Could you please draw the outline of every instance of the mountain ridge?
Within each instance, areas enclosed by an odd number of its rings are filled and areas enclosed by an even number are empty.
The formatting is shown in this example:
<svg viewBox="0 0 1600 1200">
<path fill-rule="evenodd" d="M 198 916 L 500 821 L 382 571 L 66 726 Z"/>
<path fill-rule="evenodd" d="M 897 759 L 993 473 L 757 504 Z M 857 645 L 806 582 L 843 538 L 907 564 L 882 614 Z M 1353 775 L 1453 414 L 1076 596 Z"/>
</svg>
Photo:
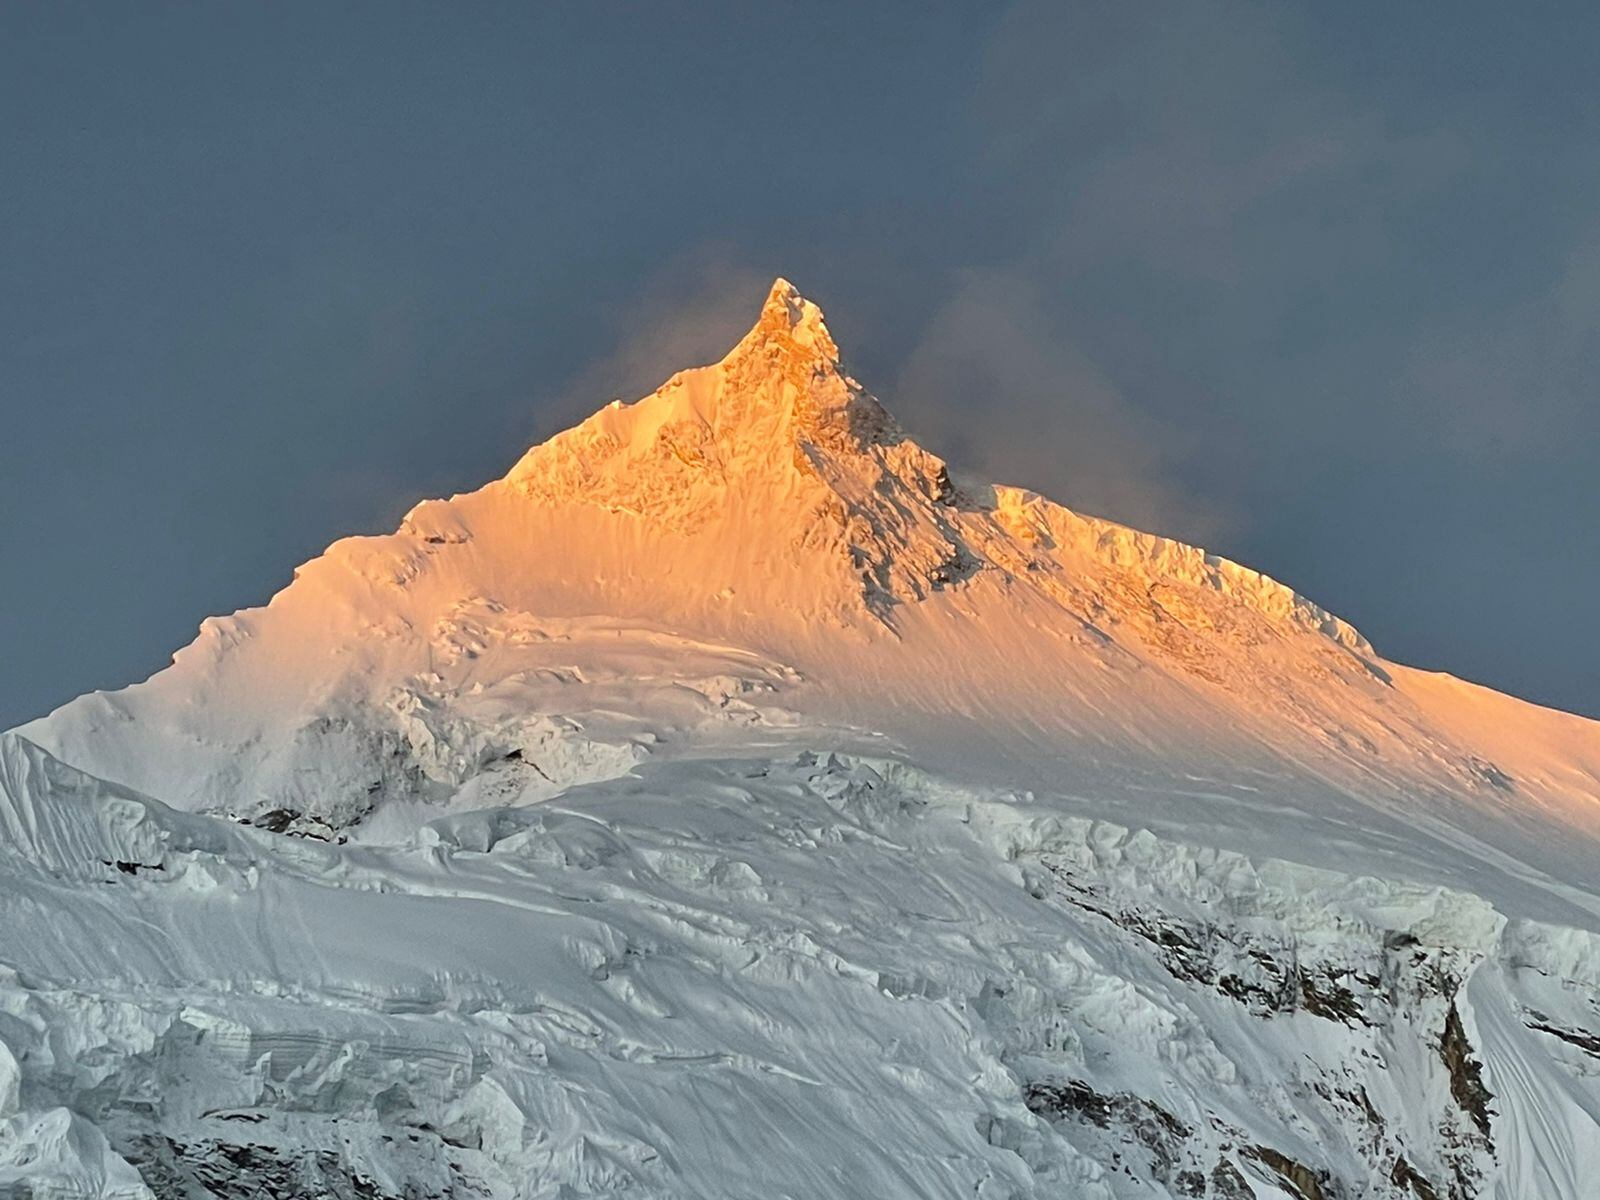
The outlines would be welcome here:
<svg viewBox="0 0 1600 1200">
<path fill-rule="evenodd" d="M 512 687 L 540 657 L 549 622 L 590 622 L 577 637 L 589 646 L 600 617 L 629 623 L 639 644 L 720 644 L 783 668 L 740 685 L 777 692 L 762 722 L 815 730 L 857 749 L 897 748 L 915 759 L 1033 788 L 1080 788 L 1134 806 L 1133 775 L 1172 773 L 1217 781 L 1192 807 L 1239 835 L 1260 778 L 1279 780 L 1314 827 L 1332 811 L 1438 827 L 1428 841 L 1463 842 L 1471 859 L 1512 831 L 1534 876 L 1556 861 L 1569 879 L 1592 860 L 1600 800 L 1600 727 L 1498 742 L 1494 756 L 1473 748 L 1474 693 L 1437 688 L 1381 657 L 1355 629 L 1282 583 L 1201 549 L 1074 512 L 1022 488 L 955 486 L 945 463 L 912 440 L 846 368 L 820 309 L 780 278 L 750 331 L 720 362 L 680 372 L 635 404 L 614 403 L 526 452 L 505 476 L 472 492 L 416 505 L 394 534 L 339 540 L 264 607 L 210 620 L 168 669 L 122 693 L 89 695 L 18 731 L 65 761 L 178 806 L 251 818 L 282 809 L 341 830 L 385 805 L 442 803 L 523 734 L 566 763 L 551 780 L 630 768 L 643 755 L 695 753 L 710 725 L 683 726 L 670 690 L 651 699 L 677 714 L 659 729 L 595 739 L 577 729 L 619 726 L 610 716 L 567 710 L 585 686 L 524 688 L 522 718 L 507 700 L 478 729 L 471 687 Z M 1499 724 L 1550 723 L 1516 701 Z M 460 762 L 436 749 L 454 736 L 478 748 Z M 1571 770 L 1524 753 L 1523 744 L 1552 748 Z M 502 680 L 473 656 L 503 652 Z M 546 723 L 578 726 L 565 742 Z"/>
<path fill-rule="evenodd" d="M 1071 515 L 1073 543 L 1087 543 L 1119 565 L 1151 560 L 1159 571 L 1236 595 L 1271 615 L 1318 627 L 1351 649 L 1372 649 L 1359 632 L 1300 593 L 1265 574 L 1194 546 L 1071 510 L 1027 489 L 996 483 L 968 484 L 965 492 L 952 482 L 947 463 L 915 442 L 881 403 L 846 372 L 821 310 L 782 278 L 774 282 L 755 325 L 719 363 L 677 373 L 651 395 L 629 405 L 616 400 L 577 425 L 528 450 L 501 481 L 537 502 L 558 503 L 576 498 L 652 520 L 693 524 L 725 499 L 696 492 L 694 478 L 793 465 L 795 474 L 822 479 L 845 509 L 822 507 L 815 517 L 836 522 L 859 518 L 850 555 L 883 569 L 894 548 L 875 543 L 883 536 L 871 512 L 833 485 L 842 461 L 879 454 L 878 472 L 858 492 L 898 485 L 915 501 L 988 516 L 1022 544 L 1058 541 L 1063 525 L 1051 526 L 1051 516 Z M 912 588 L 915 594 L 953 581 L 948 576 L 973 566 L 967 548 L 947 543 Z M 602 464 L 610 458 L 621 462 L 624 479 L 612 478 Z M 429 501 L 412 510 L 407 522 L 436 503 Z M 723 411 L 722 398 L 732 397 L 731 413 Z M 933 523 L 948 540 L 950 529 Z"/>
</svg>

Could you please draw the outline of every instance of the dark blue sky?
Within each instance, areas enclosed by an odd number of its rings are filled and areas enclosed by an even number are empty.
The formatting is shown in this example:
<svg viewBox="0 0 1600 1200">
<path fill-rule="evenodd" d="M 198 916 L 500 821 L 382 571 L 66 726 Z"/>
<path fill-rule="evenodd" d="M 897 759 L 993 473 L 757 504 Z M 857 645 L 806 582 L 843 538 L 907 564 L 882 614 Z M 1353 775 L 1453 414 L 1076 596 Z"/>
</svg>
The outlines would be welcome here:
<svg viewBox="0 0 1600 1200">
<path fill-rule="evenodd" d="M 336 536 L 387 530 L 418 497 L 468 489 L 503 472 L 525 447 L 613 397 L 644 393 L 675 368 L 718 355 L 750 322 L 770 277 L 783 273 L 822 304 L 854 370 L 932 448 L 989 476 L 1033 485 L 1066 503 L 1194 540 L 1280 577 L 1356 623 L 1387 655 L 1600 716 L 1600 202 L 1600 20 L 1588 6 L 1179 4 L 999 5 L 11 5 L 0 8 L 0 388 L 6 452 L 0 487 L 7 585 L 0 613 L 0 727 L 159 668 L 205 615 L 263 601 Z"/>
</svg>

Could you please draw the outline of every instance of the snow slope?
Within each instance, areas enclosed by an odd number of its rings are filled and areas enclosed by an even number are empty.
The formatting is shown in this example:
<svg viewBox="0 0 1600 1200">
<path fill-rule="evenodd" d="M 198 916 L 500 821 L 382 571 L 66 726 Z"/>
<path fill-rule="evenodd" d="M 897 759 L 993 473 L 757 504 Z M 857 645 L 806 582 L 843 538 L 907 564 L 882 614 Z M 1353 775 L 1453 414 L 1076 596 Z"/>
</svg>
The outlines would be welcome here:
<svg viewBox="0 0 1600 1200">
<path fill-rule="evenodd" d="M 418 505 L 394 535 L 339 541 L 264 607 L 208 621 L 168 669 L 132 689 L 83 697 L 0 740 L 0 1179 L 45 1195 L 932 1196 L 1582 1197 L 1600 1156 L 1600 725 L 1384 660 L 1353 628 L 1277 582 L 1203 551 L 1072 512 L 1020 489 L 956 482 L 845 371 L 819 310 L 780 279 L 750 333 L 721 363 L 681 373 L 636 405 L 611 404 L 474 493 Z"/>
</svg>

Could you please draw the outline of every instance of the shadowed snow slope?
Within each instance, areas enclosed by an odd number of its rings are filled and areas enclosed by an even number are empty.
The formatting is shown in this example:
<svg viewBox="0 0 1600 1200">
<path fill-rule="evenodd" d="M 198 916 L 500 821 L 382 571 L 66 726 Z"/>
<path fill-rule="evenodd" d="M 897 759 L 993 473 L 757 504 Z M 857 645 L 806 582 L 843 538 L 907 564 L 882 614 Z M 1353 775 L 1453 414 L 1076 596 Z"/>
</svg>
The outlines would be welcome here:
<svg viewBox="0 0 1600 1200">
<path fill-rule="evenodd" d="M 1350 626 L 1274 580 L 1191 547 L 1078 514 L 1016 487 L 958 484 L 845 371 L 819 310 L 780 279 L 750 333 L 718 364 L 682 372 L 635 405 L 611 404 L 474 493 L 419 504 L 393 535 L 339 541 L 264 607 L 209 621 L 166 670 L 134 688 L 86 696 L 0 739 L 0 912 L 13 932 L 0 956 L 0 1175 L 64 1194 L 647 1196 L 1578 1196 L 1600 1159 L 1600 725 L 1386 661 Z"/>
</svg>

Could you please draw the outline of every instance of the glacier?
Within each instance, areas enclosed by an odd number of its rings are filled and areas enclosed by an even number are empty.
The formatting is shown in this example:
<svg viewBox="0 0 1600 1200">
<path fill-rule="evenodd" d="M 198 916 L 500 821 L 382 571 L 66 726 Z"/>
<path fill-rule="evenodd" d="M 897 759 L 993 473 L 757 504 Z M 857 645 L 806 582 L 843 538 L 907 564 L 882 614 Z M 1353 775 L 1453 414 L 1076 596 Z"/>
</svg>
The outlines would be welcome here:
<svg viewBox="0 0 1600 1200">
<path fill-rule="evenodd" d="M 1600 724 L 1384 659 L 1358 631 L 1287 586 L 1205 551 L 1074 512 L 1026 490 L 967 479 L 915 443 L 847 370 L 817 306 L 779 279 L 749 334 L 719 363 L 682 372 L 636 404 L 611 403 L 475 492 L 417 505 L 392 535 L 338 541 L 265 606 L 213 619 L 148 682 L 76 700 L 0 739 L 0 1194 L 43 1197 L 861 1197 L 1575 1198 L 1600 1192 Z"/>
</svg>

